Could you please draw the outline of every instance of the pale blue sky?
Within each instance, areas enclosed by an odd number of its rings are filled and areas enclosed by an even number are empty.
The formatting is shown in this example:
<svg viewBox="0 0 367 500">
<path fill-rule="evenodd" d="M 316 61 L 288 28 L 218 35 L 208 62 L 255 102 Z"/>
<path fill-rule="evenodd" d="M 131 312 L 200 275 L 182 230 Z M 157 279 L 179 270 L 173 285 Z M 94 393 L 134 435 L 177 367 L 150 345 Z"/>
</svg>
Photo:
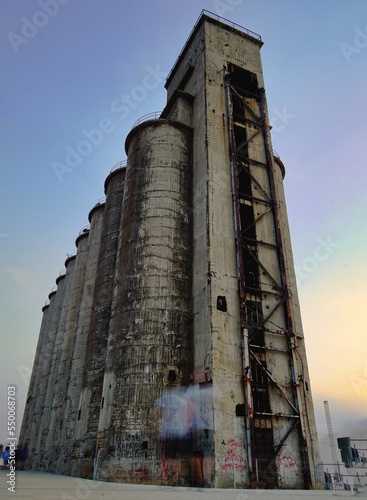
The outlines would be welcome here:
<svg viewBox="0 0 367 500">
<path fill-rule="evenodd" d="M 320 441 L 326 430 L 322 400 L 329 399 L 335 434 L 355 433 L 362 427 L 367 438 L 367 359 L 365 310 L 367 273 L 366 194 L 367 176 L 366 159 L 367 4 L 365 0 L 233 0 L 214 1 L 136 0 L 60 0 L 55 8 L 55 0 L 0 0 L 1 112 L 0 154 L 1 158 L 0 285 L 2 360 L 0 391 L 5 402 L 7 385 L 17 385 L 19 418 L 22 412 L 42 315 L 41 310 L 69 253 L 75 253 L 75 237 L 86 223 L 89 210 L 103 195 L 103 183 L 112 165 L 125 158 L 124 140 L 132 125 L 140 116 L 164 108 L 166 96 L 164 81 L 203 8 L 223 16 L 260 34 L 263 39 L 262 57 L 274 148 L 281 156 L 287 171 L 285 185 L 315 405 Z M 67 152 L 81 146 L 89 131 L 98 127 L 104 128 L 97 144 L 88 150 L 73 169 L 57 176 L 52 165 L 66 163 Z M 7 436 L 3 408 L 0 420 L 0 442 Z M 124 109 L 120 101 L 129 98 Z"/>
</svg>

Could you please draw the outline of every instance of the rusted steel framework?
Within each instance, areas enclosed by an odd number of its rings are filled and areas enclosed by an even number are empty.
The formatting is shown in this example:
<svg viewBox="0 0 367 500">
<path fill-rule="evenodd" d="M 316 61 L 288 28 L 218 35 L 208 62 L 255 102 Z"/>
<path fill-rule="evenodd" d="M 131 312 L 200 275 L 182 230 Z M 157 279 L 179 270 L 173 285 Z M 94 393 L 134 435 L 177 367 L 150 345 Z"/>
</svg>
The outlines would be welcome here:
<svg viewBox="0 0 367 500">
<path fill-rule="evenodd" d="M 251 471 L 250 478 L 252 486 L 269 487 L 279 487 L 277 457 L 292 433 L 298 433 L 301 453 L 304 487 L 310 487 L 310 468 L 307 450 L 303 400 L 301 393 L 301 376 L 298 371 L 297 336 L 294 330 L 291 311 L 290 293 L 288 288 L 274 169 L 283 165 L 275 165 L 269 139 L 269 127 L 266 114 L 265 90 L 258 88 L 256 75 L 230 64 L 225 81 L 227 92 L 228 116 L 234 209 L 243 347 L 244 388 L 246 404 L 243 414 L 246 420 L 249 464 Z M 269 355 L 274 363 L 287 361 L 290 380 L 289 384 L 280 383 L 268 368 Z M 274 429 L 279 419 L 283 420 L 282 435 Z M 275 404 L 276 399 L 281 400 L 280 404 Z M 273 342 L 275 337 L 282 338 Z"/>
</svg>

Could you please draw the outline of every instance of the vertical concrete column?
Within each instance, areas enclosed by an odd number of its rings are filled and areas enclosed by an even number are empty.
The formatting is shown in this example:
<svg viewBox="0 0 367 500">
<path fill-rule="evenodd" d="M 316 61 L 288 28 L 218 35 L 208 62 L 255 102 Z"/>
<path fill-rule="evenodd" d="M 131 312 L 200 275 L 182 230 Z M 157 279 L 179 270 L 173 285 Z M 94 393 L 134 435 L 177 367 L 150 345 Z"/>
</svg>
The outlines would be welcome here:
<svg viewBox="0 0 367 500">
<path fill-rule="evenodd" d="M 60 454 L 57 469 L 60 472 L 71 474 L 78 455 L 78 448 L 75 438 L 75 431 L 85 358 L 87 335 L 89 328 L 96 272 L 104 215 L 105 203 L 98 203 L 92 209 L 89 214 L 90 229 L 88 238 L 85 244 L 81 241 L 82 234 L 77 238 L 76 243 L 79 249 L 83 244 L 84 250 L 80 255 L 80 286 L 78 295 L 75 299 L 76 306 L 70 315 L 68 332 L 70 336 L 70 342 L 65 365 L 65 372 L 63 376 L 63 391 L 66 396 L 60 415 L 63 421 L 63 426 L 56 441 Z"/>
<path fill-rule="evenodd" d="M 63 401 L 60 410 L 62 424 L 57 445 L 59 451 L 59 455 L 56 466 L 59 473 L 70 474 L 71 468 L 71 449 L 65 445 L 66 441 L 72 442 L 73 431 L 69 429 L 68 420 L 70 408 L 71 395 L 76 399 L 78 394 L 73 394 L 71 386 L 70 388 L 71 370 L 74 347 L 76 340 L 75 334 L 77 326 L 80 302 L 81 300 L 85 269 L 88 255 L 88 249 L 89 229 L 84 228 L 80 233 L 75 242 L 77 250 L 75 260 L 73 263 L 73 275 L 74 273 L 73 285 L 70 294 L 69 304 L 65 326 L 64 336 L 65 342 L 65 360 L 63 378 L 63 391 L 62 395 Z M 71 436 L 69 439 L 68 430 Z"/>
<path fill-rule="evenodd" d="M 59 447 L 58 438 L 65 424 L 63 417 L 63 410 L 66 397 L 66 386 L 69 375 L 70 361 L 75 332 L 82 286 L 85 271 L 86 257 L 88 250 L 88 231 L 84 231 L 77 237 L 76 244 L 77 251 L 76 256 L 70 264 L 66 260 L 67 271 L 66 288 L 65 292 L 63 321 L 59 323 L 60 333 L 60 343 L 61 347 L 60 358 L 55 375 L 54 392 L 50 417 L 49 433 L 47 438 L 46 447 L 49 458 L 49 471 L 54 472 L 58 471 L 59 458 L 68 458 L 64 449 Z M 72 265 L 72 279 L 68 279 L 69 273 Z"/>
<path fill-rule="evenodd" d="M 191 231 L 192 130 L 188 126 L 166 120 L 156 120 L 141 124 L 131 131 L 126 141 L 128 160 L 121 229 L 119 237 L 118 264 L 116 268 L 114 298 L 108 341 L 107 368 L 104 380 L 99 427 L 99 463 L 98 477 L 131 482 L 135 470 L 142 468 L 148 473 L 145 480 L 159 482 L 160 472 L 157 463 L 160 452 L 154 429 L 151 427 L 155 401 L 173 377 L 175 385 L 188 383 L 191 370 L 191 319 L 192 252 Z"/>
<path fill-rule="evenodd" d="M 56 301 L 56 290 L 50 293 L 48 297 L 49 301 L 49 305 L 45 330 L 42 342 L 40 346 L 40 351 L 38 369 L 35 380 L 35 385 L 37 388 L 37 395 L 35 400 L 33 413 L 31 417 L 30 430 L 29 450 L 28 467 L 32 469 L 37 470 L 38 451 L 37 446 L 37 442 L 39 434 L 42 412 L 46 386 L 50 360 L 50 350 L 52 346 L 50 334 L 50 326 L 54 313 Z"/>
<path fill-rule="evenodd" d="M 61 275 L 56 280 L 57 289 L 55 297 L 55 302 L 50 321 L 45 358 L 42 371 L 44 375 L 40 382 L 41 405 L 40 412 L 40 417 L 38 422 L 37 437 L 34 465 L 36 470 L 48 470 L 48 461 L 45 455 L 46 447 L 46 441 L 49 429 L 49 422 L 53 393 L 55 372 L 56 366 L 59 360 L 60 352 L 60 347 L 59 343 L 60 331 L 58 327 L 63 306 L 65 291 L 65 275 Z"/>
<path fill-rule="evenodd" d="M 93 308 L 91 314 L 86 350 L 86 356 L 84 368 L 83 387 L 78 409 L 78 413 L 75 423 L 75 438 L 80 444 L 80 461 L 78 465 L 79 470 L 75 472 L 84 477 L 91 477 L 93 473 L 93 462 L 95 454 L 97 432 L 106 354 L 108 327 L 110 319 L 113 288 L 113 277 L 115 272 L 118 238 L 120 226 L 122 203 L 125 181 L 125 166 L 112 171 L 105 181 L 105 190 L 106 198 L 104 222 L 103 223 L 93 299 Z"/>
<path fill-rule="evenodd" d="M 39 386 L 44 354 L 44 346 L 46 342 L 50 312 L 50 304 L 46 304 L 42 309 L 43 314 L 37 346 L 35 354 L 31 376 L 22 423 L 19 439 L 20 444 L 29 446 L 31 441 L 32 429 L 32 421 L 34 416 L 36 404 L 39 393 Z M 30 463 L 32 454 L 30 454 L 30 459 L 29 463 Z"/>
<path fill-rule="evenodd" d="M 307 447 L 307 458 L 309 462 L 309 469 L 312 484 L 317 484 L 316 467 L 320 460 L 316 423 L 312 395 L 310 378 L 307 359 L 305 340 L 303 330 L 298 294 L 288 218 L 284 187 L 285 168 L 280 158 L 274 155 L 273 160 L 274 184 L 278 205 L 278 213 L 284 260 L 285 272 L 290 298 L 290 310 L 292 322 L 292 329 L 295 334 L 291 340 L 292 358 L 292 371 L 297 380 L 296 386 L 300 409 L 301 417 L 302 434 L 306 437 Z M 298 477 L 292 478 L 284 465 L 279 463 L 279 468 L 281 472 L 281 476 L 286 478 L 285 484 L 287 488 L 292 479 L 292 485 L 304 485 Z M 302 449 L 303 444 L 301 436 L 301 447 L 296 441 L 294 445 L 290 439 L 287 443 L 287 450 L 300 447 L 301 454 L 305 455 Z"/>
</svg>

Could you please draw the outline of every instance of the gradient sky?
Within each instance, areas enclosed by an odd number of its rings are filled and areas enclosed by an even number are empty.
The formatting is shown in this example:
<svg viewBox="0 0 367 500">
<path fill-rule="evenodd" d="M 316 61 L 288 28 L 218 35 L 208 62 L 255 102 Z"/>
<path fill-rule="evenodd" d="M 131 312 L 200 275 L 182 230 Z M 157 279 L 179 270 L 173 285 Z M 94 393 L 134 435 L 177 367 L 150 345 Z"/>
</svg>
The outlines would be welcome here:
<svg viewBox="0 0 367 500">
<path fill-rule="evenodd" d="M 5 403 L 0 406 L 0 441 L 5 441 L 7 434 L 5 414 L 7 385 L 17 386 L 18 429 L 20 425 L 42 314 L 41 310 L 64 264 L 66 254 L 75 252 L 75 238 L 87 223 L 89 210 L 102 197 L 104 180 L 115 163 L 125 158 L 124 140 L 134 122 L 143 115 L 163 108 L 166 100 L 165 79 L 202 10 L 206 9 L 260 34 L 263 39 L 262 58 L 274 147 L 286 165 L 285 187 L 321 451 L 326 458 L 328 447 L 323 401 L 328 399 L 336 436 L 367 437 L 367 344 L 366 340 L 367 238 L 366 224 L 367 202 L 366 135 L 367 83 L 367 2 L 363 0 L 181 0 L 57 0 L 21 0 L 0 0 L 1 112 L 0 152 L 1 162 L 0 254 L 1 362 L 0 393 Z M 66 154 L 79 146 L 91 130 L 103 128 L 100 143 L 90 147 L 71 170 L 60 172 L 61 164 L 66 165 Z M 128 96 L 128 104 L 123 108 L 120 102 Z"/>
</svg>

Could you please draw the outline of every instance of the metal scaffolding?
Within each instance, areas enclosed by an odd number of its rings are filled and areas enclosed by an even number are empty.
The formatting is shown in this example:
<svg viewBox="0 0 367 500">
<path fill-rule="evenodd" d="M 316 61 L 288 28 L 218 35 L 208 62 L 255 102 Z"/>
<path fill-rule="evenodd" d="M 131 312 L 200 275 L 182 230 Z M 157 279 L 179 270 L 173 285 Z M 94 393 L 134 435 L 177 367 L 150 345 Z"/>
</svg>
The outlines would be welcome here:
<svg viewBox="0 0 367 500">
<path fill-rule="evenodd" d="M 248 449 L 252 486 L 278 487 L 277 456 L 291 434 L 298 431 L 304 486 L 310 487 L 310 472 L 304 415 L 306 411 L 301 393 L 302 376 L 299 372 L 299 356 L 297 352 L 297 336 L 294 331 L 282 238 L 279 209 L 275 181 L 273 153 L 269 144 L 269 126 L 266 114 L 265 90 L 258 88 L 255 75 L 231 65 L 226 80 L 231 156 L 232 181 L 237 247 L 237 257 L 243 343 L 244 386 L 246 405 L 244 415 L 246 420 Z M 277 381 L 267 367 L 267 363 L 270 351 L 272 356 L 287 355 L 292 378 L 292 388 L 287 390 Z M 272 409 L 270 392 L 275 393 L 285 402 L 288 411 L 279 413 Z M 288 422 L 287 429 L 279 440 L 274 437 L 274 422 L 279 419 Z M 251 144 L 255 139 L 264 153 L 262 160 L 251 153 Z M 259 238 L 257 230 L 260 224 L 267 224 L 269 239 Z M 283 347 L 272 347 L 268 338 L 281 335 Z M 264 298 L 271 296 L 271 307 L 263 305 Z M 277 274 L 268 264 L 269 259 L 276 263 Z M 265 182 L 260 182 L 258 178 L 264 178 L 264 169 L 267 173 Z M 264 261 L 265 253 L 271 257 Z M 279 313 L 283 320 L 279 326 Z"/>
</svg>

